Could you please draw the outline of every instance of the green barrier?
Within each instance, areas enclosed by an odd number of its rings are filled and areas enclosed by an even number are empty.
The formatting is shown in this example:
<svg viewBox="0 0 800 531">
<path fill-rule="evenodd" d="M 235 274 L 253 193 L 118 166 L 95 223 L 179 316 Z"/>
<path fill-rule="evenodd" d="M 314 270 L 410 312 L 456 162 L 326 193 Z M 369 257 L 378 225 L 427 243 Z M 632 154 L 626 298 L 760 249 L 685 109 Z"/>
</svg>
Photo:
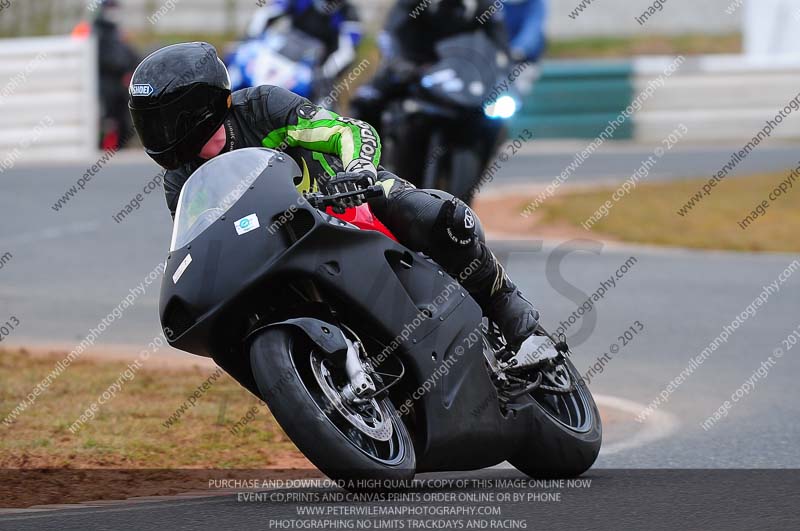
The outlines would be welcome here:
<svg viewBox="0 0 800 531">
<path fill-rule="evenodd" d="M 511 121 L 510 128 L 512 136 L 527 128 L 538 138 L 594 138 L 631 103 L 634 96 L 633 83 L 633 68 L 630 63 L 608 62 L 561 61 L 542 64 L 541 75 L 532 92 L 525 100 L 521 112 Z M 633 137 L 633 124 L 628 120 L 615 130 L 613 137 L 617 139 L 629 139 Z"/>
<path fill-rule="evenodd" d="M 522 134 L 525 129 L 533 132 L 535 139 L 547 138 L 594 139 L 607 127 L 608 122 L 617 118 L 619 113 L 565 115 L 553 116 L 523 116 L 514 120 L 510 125 L 510 135 L 514 137 Z M 630 119 L 615 129 L 611 137 L 616 140 L 632 139 L 634 131 L 633 125 Z"/>
</svg>

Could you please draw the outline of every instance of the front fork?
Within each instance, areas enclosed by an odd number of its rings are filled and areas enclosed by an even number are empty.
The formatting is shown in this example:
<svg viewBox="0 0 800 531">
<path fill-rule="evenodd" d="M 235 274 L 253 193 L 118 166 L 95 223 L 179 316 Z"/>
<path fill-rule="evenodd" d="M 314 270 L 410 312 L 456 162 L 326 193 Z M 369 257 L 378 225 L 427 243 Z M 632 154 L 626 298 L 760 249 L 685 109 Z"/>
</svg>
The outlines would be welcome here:
<svg viewBox="0 0 800 531">
<path fill-rule="evenodd" d="M 342 332 L 347 346 L 347 350 L 344 361 L 345 369 L 349 382 L 340 392 L 347 402 L 356 403 L 361 400 L 366 396 L 371 396 L 376 392 L 376 388 L 372 379 L 367 372 L 361 360 L 361 355 L 363 348 L 360 341 L 352 341 Z"/>
</svg>

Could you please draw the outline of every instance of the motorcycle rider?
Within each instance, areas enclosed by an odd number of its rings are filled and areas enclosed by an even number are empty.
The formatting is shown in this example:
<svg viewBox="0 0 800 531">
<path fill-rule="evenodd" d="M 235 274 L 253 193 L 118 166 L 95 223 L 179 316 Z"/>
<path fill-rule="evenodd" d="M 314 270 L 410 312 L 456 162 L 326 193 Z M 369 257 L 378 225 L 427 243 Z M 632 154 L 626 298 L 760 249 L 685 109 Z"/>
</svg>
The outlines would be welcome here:
<svg viewBox="0 0 800 531">
<path fill-rule="evenodd" d="M 374 125 L 382 136 L 381 127 L 390 127 L 383 123 L 382 114 L 389 104 L 403 99 L 422 83 L 421 77 L 428 67 L 439 61 L 437 46 L 444 40 L 481 32 L 495 45 L 494 51 L 502 52 L 508 58 L 508 40 L 502 20 L 495 16 L 498 0 L 436 0 L 429 3 L 412 0 L 399 0 L 390 13 L 380 40 L 383 58 L 379 72 L 371 83 L 359 88 L 352 103 L 353 115 Z M 447 150 L 452 137 L 445 135 L 442 146 L 431 146 L 432 137 L 424 133 L 431 129 L 414 116 L 392 124 L 391 135 L 383 135 L 392 148 L 385 160 L 390 169 L 420 184 L 429 166 L 425 161 L 434 159 L 437 148 Z M 459 131 L 474 145 L 470 149 L 471 160 L 459 178 L 450 180 L 447 189 L 469 204 L 472 200 L 480 183 L 480 178 L 505 135 L 504 123 L 498 120 L 476 119 L 472 111 L 466 111 L 461 117 Z M 470 54 L 470 59 L 479 71 L 487 70 L 486 60 Z M 427 157 L 414 156 L 421 152 L 428 152 Z M 428 116 L 424 110 L 419 115 Z M 451 120 L 459 121 L 455 115 Z"/>
<path fill-rule="evenodd" d="M 325 59 L 321 67 L 321 75 L 328 80 L 335 80 L 352 62 L 356 56 L 356 49 L 362 37 L 362 30 L 357 11 L 347 0 L 272 0 L 257 11 L 247 31 L 249 38 L 257 38 L 262 36 L 274 22 L 288 16 L 293 27 L 321 41 L 326 46 Z"/>
<path fill-rule="evenodd" d="M 129 114 L 126 109 L 127 97 L 126 91 L 130 77 L 140 58 L 124 37 L 119 28 L 120 21 L 122 20 L 120 3 L 116 0 L 101 0 L 97 6 L 97 15 L 90 27 L 85 23 L 79 24 L 73 33 L 77 36 L 95 35 L 98 43 L 98 81 L 101 106 L 101 131 L 103 135 L 101 142 L 101 149 L 119 149 L 125 146 L 132 134 Z"/>
<path fill-rule="evenodd" d="M 381 114 L 388 101 L 403 96 L 410 85 L 418 76 L 424 65 L 437 62 L 436 44 L 441 40 L 461 34 L 482 31 L 502 50 L 508 50 L 508 41 L 503 22 L 498 18 L 490 15 L 497 10 L 493 6 L 495 0 L 431 0 L 426 6 L 418 0 L 398 0 L 390 12 L 383 31 L 379 37 L 382 60 L 381 66 L 373 81 L 358 88 L 352 103 L 354 114 L 377 128 L 380 134 Z"/>
<path fill-rule="evenodd" d="M 205 160 L 235 149 L 261 146 L 281 150 L 293 158 L 304 171 L 304 179 L 296 185 L 301 194 L 321 189 L 334 194 L 379 182 L 384 191 L 384 196 L 368 200 L 373 212 L 395 235 L 401 243 L 415 251 L 424 252 L 460 281 L 481 306 L 485 314 L 498 324 L 510 344 L 519 345 L 535 331 L 539 314 L 513 284 L 486 244 L 480 222 L 467 205 L 443 191 L 417 189 L 402 179 L 380 168 L 380 141 L 374 129 L 363 121 L 340 116 L 280 87 L 267 85 L 231 92 L 227 70 L 211 44 L 196 42 L 172 45 L 153 52 L 137 68 L 131 81 L 129 105 L 135 128 L 148 155 L 166 170 L 164 182 L 168 208 L 174 217 L 180 190 L 189 177 Z"/>
</svg>

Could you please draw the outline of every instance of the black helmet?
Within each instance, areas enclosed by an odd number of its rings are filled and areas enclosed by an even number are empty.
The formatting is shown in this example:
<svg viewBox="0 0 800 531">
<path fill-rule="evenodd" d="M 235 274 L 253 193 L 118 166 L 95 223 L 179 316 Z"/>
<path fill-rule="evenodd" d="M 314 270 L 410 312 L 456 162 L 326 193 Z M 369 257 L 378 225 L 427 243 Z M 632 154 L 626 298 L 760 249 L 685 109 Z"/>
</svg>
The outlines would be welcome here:
<svg viewBox="0 0 800 531">
<path fill-rule="evenodd" d="M 223 122 L 231 105 L 231 85 L 227 69 L 217 55 L 216 49 L 210 43 L 194 42 L 173 45 L 157 50 L 144 59 L 133 74 L 129 90 L 129 106 L 134 126 L 148 155 L 164 168 L 174 169 L 196 157 Z"/>
</svg>

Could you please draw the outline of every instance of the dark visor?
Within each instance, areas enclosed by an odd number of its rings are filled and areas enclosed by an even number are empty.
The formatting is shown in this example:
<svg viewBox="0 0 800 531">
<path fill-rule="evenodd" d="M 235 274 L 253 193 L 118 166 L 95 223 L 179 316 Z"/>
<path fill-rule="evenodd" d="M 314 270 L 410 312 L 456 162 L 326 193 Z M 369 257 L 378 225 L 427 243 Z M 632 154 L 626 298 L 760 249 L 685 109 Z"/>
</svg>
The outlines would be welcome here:
<svg viewBox="0 0 800 531">
<path fill-rule="evenodd" d="M 168 150 L 196 135 L 201 137 L 208 133 L 201 125 L 219 115 L 221 110 L 217 107 L 222 105 L 227 106 L 225 91 L 200 84 L 195 84 L 182 95 L 169 103 L 147 109 L 140 109 L 132 108 L 132 118 L 143 145 L 150 151 L 159 152 Z"/>
</svg>

